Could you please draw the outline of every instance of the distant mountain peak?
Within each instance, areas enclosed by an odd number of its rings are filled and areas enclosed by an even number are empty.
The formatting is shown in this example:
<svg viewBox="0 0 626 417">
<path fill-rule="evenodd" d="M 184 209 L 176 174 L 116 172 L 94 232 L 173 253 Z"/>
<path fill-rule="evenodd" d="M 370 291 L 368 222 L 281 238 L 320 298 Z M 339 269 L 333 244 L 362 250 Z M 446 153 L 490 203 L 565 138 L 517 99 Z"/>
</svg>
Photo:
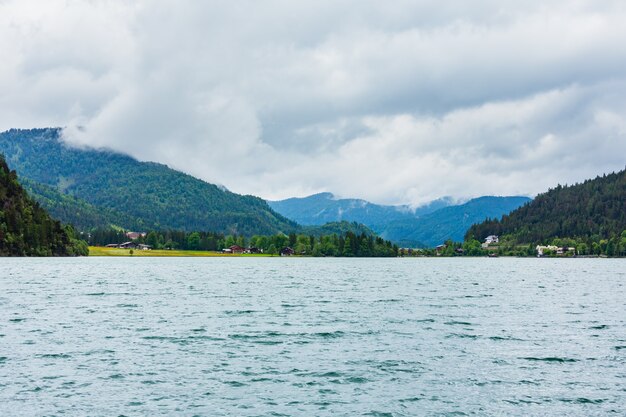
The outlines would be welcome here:
<svg viewBox="0 0 626 417">
<path fill-rule="evenodd" d="M 391 206 L 379 205 L 359 199 L 334 198 L 334 194 L 326 192 L 300 198 L 293 198 L 269 203 L 272 208 L 286 217 L 306 225 L 319 225 L 327 222 L 346 221 L 355 221 L 364 224 L 385 238 L 408 246 L 433 245 L 448 238 L 461 240 L 466 230 L 474 223 L 496 215 L 505 214 L 530 200 L 526 197 L 505 197 L 483 196 L 455 205 L 459 200 L 446 196 L 415 208 L 408 206 Z"/>
</svg>

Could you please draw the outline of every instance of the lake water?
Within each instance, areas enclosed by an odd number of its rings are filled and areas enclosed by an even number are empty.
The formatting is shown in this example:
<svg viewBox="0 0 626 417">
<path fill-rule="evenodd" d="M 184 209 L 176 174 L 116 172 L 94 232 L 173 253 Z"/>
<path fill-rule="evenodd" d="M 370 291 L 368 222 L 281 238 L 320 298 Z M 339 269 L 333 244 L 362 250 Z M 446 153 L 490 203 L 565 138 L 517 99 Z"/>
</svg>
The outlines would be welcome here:
<svg viewBox="0 0 626 417">
<path fill-rule="evenodd" d="M 9 416 L 413 416 L 587 416 L 626 415 L 626 260 L 600 259 L 317 259 L 253 258 L 130 258 L 0 259 L 0 416 Z"/>
</svg>

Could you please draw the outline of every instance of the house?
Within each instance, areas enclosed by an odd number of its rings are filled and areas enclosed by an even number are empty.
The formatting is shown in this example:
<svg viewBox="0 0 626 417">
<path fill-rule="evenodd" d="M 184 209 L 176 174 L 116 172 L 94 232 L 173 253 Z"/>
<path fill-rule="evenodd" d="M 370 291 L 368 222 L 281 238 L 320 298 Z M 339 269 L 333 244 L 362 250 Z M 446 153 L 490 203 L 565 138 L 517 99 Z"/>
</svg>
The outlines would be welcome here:
<svg viewBox="0 0 626 417">
<path fill-rule="evenodd" d="M 145 244 L 138 244 L 137 248 L 140 250 L 151 250 L 152 248 L 152 246 Z"/>
<path fill-rule="evenodd" d="M 240 246 L 236 245 L 233 245 L 228 248 L 229 250 L 230 248 L 230 253 L 236 254 L 240 254 L 244 253 L 244 248 L 243 248 Z"/>
<path fill-rule="evenodd" d="M 127 238 L 131 240 L 135 240 L 141 237 L 145 237 L 147 234 L 144 232 L 127 232 L 126 235 Z"/>
<path fill-rule="evenodd" d="M 491 235 L 487 237 L 486 237 L 481 245 L 481 246 L 483 249 L 487 249 L 490 245 L 499 243 L 499 237 L 496 235 Z"/>
<path fill-rule="evenodd" d="M 111 248 L 118 248 L 119 246 L 119 244 L 115 243 L 111 244 L 108 244 L 104 247 Z"/>
<path fill-rule="evenodd" d="M 442 255 L 440 254 L 445 250 L 446 246 L 445 244 L 442 244 L 435 247 L 437 256 L 438 255 Z"/>
<path fill-rule="evenodd" d="M 485 237 L 485 242 L 491 244 L 499 243 L 499 237 L 496 235 L 491 235 L 486 238 Z"/>
<path fill-rule="evenodd" d="M 545 252 L 548 251 L 557 253 L 558 247 L 556 246 L 550 245 L 546 246 L 538 245 L 536 247 L 537 256 L 540 257 L 544 256 Z"/>
<path fill-rule="evenodd" d="M 258 254 L 263 253 L 263 249 L 262 249 L 255 247 L 248 247 L 250 248 L 246 248 L 244 253 L 253 254 Z"/>
<path fill-rule="evenodd" d="M 118 245 L 117 247 L 123 249 L 135 249 L 139 246 L 135 242 L 129 241 Z"/>
<path fill-rule="evenodd" d="M 556 254 L 559 255 L 564 255 L 570 253 L 576 254 L 575 253 L 575 248 L 573 247 L 559 247 L 558 249 L 557 247 Z"/>
<path fill-rule="evenodd" d="M 288 247 L 284 247 L 280 252 L 280 255 L 283 256 L 291 256 L 295 254 L 295 252 L 292 248 Z"/>
</svg>

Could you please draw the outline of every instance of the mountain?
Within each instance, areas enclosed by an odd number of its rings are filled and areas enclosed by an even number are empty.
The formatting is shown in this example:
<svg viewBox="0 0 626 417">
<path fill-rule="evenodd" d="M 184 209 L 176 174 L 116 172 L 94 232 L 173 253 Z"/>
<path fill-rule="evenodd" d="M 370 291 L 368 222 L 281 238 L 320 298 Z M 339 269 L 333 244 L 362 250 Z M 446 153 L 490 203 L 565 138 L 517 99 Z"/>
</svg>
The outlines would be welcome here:
<svg viewBox="0 0 626 417">
<path fill-rule="evenodd" d="M 117 211 L 113 209 L 101 207 L 97 207 L 85 201 L 68 194 L 64 194 L 54 187 L 39 183 L 29 179 L 24 178 L 21 181 L 23 187 L 33 199 L 43 206 L 53 218 L 60 219 L 67 223 L 70 223 L 79 230 L 88 230 L 94 228 L 107 228 L 113 225 L 124 225 L 126 229 L 135 230 L 144 230 L 147 226 L 142 220 Z"/>
<path fill-rule="evenodd" d="M 618 237 L 626 231 L 626 169 L 619 172 L 601 176 L 576 185 L 557 187 L 537 196 L 533 201 L 498 219 L 486 221 L 471 227 L 466 234 L 467 239 L 475 238 L 480 240 L 491 234 L 499 235 L 507 240 L 519 243 L 547 243 L 555 238 L 566 238 L 586 240 L 590 243 Z"/>
<path fill-rule="evenodd" d="M 330 222 L 322 225 L 312 226 L 303 226 L 300 233 L 307 235 L 316 237 L 332 235 L 334 234 L 339 235 L 344 235 L 349 232 L 356 235 L 374 236 L 376 233 L 366 226 L 360 223 L 354 222 L 342 221 L 340 222 Z"/>
<path fill-rule="evenodd" d="M 387 206 L 374 204 L 364 200 L 356 199 L 338 199 L 331 193 L 321 193 L 301 198 L 291 198 L 279 201 L 268 201 L 269 206 L 284 216 L 304 225 L 320 225 L 331 222 L 349 221 L 370 225 L 393 220 L 411 218 L 415 215 L 408 206 Z"/>
<path fill-rule="evenodd" d="M 286 217 L 306 225 L 318 225 L 328 222 L 345 221 L 362 223 L 384 238 L 395 242 L 402 246 L 417 247 L 435 246 L 450 238 L 461 242 L 466 231 L 471 225 L 493 217 L 498 217 L 515 209 L 531 199 L 525 197 L 480 197 L 459 205 L 453 205 L 453 200 L 448 197 L 437 200 L 413 210 L 408 206 L 391 206 L 379 205 L 358 199 L 337 199 L 330 193 L 321 193 L 306 197 L 267 202 L 273 209 Z"/>
<path fill-rule="evenodd" d="M 231 234 L 249 235 L 258 234 L 266 235 L 282 232 L 288 233 L 297 230 L 299 226 L 271 209 L 264 200 L 253 196 L 242 196 L 157 163 L 138 161 L 132 157 L 110 151 L 85 148 L 77 148 L 66 145 L 62 139 L 60 128 L 21 130 L 13 129 L 0 134 L 0 152 L 5 154 L 8 162 L 27 183 L 35 198 L 65 221 L 84 226 L 111 224 L 130 229 L 152 229 L 203 230 Z"/>
<path fill-rule="evenodd" d="M 456 241 L 462 241 L 466 232 L 473 224 L 483 221 L 488 218 L 498 217 L 515 209 L 530 201 L 529 197 L 517 196 L 507 197 L 483 196 L 469 201 L 460 205 L 445 207 L 417 218 L 404 220 L 396 220 L 373 228 L 381 237 L 394 241 L 401 246 L 416 247 L 433 247 L 449 239 Z"/>
<path fill-rule="evenodd" d="M 19 183 L 16 172 L 10 170 L 4 158 L 0 154 L 0 256 L 55 256 L 88 255 L 86 243 L 75 239 L 71 227 L 63 227 L 61 223 L 51 218 L 49 214 L 37 203 L 31 199 Z"/>
</svg>

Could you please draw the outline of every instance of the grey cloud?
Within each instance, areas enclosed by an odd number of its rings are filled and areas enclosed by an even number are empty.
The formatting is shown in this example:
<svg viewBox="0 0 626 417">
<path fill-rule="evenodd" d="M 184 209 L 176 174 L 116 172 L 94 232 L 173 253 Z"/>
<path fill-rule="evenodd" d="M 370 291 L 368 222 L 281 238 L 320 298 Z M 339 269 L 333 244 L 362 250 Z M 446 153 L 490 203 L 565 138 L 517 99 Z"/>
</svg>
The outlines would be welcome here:
<svg viewBox="0 0 626 417">
<path fill-rule="evenodd" d="M 0 46 L 7 64 L 0 67 L 0 128 L 64 125 L 68 142 L 110 147 L 143 159 L 156 160 L 238 191 L 276 198 L 322 191 L 392 203 L 418 203 L 445 195 L 467 197 L 483 194 L 533 194 L 559 182 L 578 180 L 624 166 L 625 132 L 626 38 L 626 8 L 620 1 L 532 2 L 505 6 L 501 1 L 447 2 L 400 0 L 396 2 L 366 1 L 171 2 L 163 0 L 130 2 L 50 0 L 44 3 L 25 0 L 0 2 Z"/>
</svg>

